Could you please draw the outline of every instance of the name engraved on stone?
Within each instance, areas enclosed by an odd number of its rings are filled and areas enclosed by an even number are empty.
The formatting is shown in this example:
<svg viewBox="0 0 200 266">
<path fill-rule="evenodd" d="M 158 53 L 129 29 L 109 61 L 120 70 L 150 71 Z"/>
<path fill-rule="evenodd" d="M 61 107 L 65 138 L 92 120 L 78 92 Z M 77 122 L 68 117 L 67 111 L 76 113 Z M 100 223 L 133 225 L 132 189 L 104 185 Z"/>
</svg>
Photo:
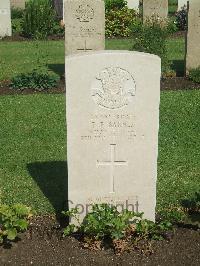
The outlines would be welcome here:
<svg viewBox="0 0 200 266">
<path fill-rule="evenodd" d="M 71 35 L 69 36 L 80 37 L 92 37 L 96 35 L 100 36 L 102 34 L 94 27 L 90 27 L 87 23 L 86 27 L 84 26 L 79 27 L 71 25 L 69 25 L 69 26 L 66 30 L 66 34 Z"/>
<path fill-rule="evenodd" d="M 126 139 L 131 142 L 135 140 L 136 135 L 135 128 L 135 117 L 134 115 L 129 113 L 125 114 L 104 114 L 98 113 L 100 114 L 92 114 L 89 121 L 88 122 L 88 128 L 89 130 L 84 134 L 86 135 L 81 135 L 81 140 L 86 141 L 92 141 L 109 139 L 110 142 L 112 142 L 113 138 L 117 139 L 120 141 L 122 139 Z"/>
<path fill-rule="evenodd" d="M 101 161 L 97 160 L 97 166 L 110 166 L 110 193 L 115 193 L 115 176 L 115 166 L 128 166 L 128 161 L 124 161 L 116 160 L 116 144 L 110 144 L 110 160 L 108 161 Z"/>
<path fill-rule="evenodd" d="M 96 33 L 96 29 L 94 28 L 90 28 L 86 27 L 88 28 L 81 27 L 80 30 L 80 36 L 83 37 L 91 37 Z"/>
<path fill-rule="evenodd" d="M 76 15 L 77 19 L 81 22 L 90 22 L 94 17 L 94 11 L 92 7 L 89 6 L 91 5 L 85 4 L 81 4 L 83 5 L 79 5 L 78 9 L 76 11 Z"/>
<path fill-rule="evenodd" d="M 110 67 L 102 70 L 98 75 L 92 85 L 92 96 L 95 102 L 101 107 L 107 108 L 110 109 L 117 109 L 126 106 L 131 102 L 132 102 L 134 95 L 135 97 L 136 89 L 136 85 L 134 80 L 131 74 L 126 70 L 119 67 Z"/>
<path fill-rule="evenodd" d="M 8 13 L 8 9 L 0 9 L 0 15 L 7 15 Z"/>
</svg>

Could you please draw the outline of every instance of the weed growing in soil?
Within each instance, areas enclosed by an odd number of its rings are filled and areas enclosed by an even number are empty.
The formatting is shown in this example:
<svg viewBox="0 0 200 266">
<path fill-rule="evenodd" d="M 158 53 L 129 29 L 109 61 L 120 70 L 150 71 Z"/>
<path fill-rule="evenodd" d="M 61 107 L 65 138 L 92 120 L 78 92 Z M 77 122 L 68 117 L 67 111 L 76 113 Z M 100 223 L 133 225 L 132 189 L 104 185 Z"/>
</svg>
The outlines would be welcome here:
<svg viewBox="0 0 200 266">
<path fill-rule="evenodd" d="M 77 225 L 73 224 L 68 225 L 64 230 L 64 236 L 70 235 L 76 232 L 82 236 L 83 242 L 84 247 L 94 250 L 104 249 L 107 246 L 112 247 L 117 254 L 121 254 L 122 252 L 127 251 L 133 248 L 144 250 L 147 252 L 151 252 L 150 245 L 151 245 L 150 240 L 163 240 L 166 236 L 166 232 L 172 231 L 172 224 L 168 221 L 164 221 L 157 223 L 144 219 L 143 218 L 143 213 L 137 213 L 126 210 L 119 212 L 115 206 L 111 206 L 107 204 L 96 204 L 92 206 L 92 211 L 86 215 L 82 223 L 79 221 L 78 214 L 78 209 L 73 209 L 69 211 L 63 212 L 64 216 L 71 218 L 75 221 Z"/>
<path fill-rule="evenodd" d="M 11 88 L 16 89 L 23 90 L 28 88 L 33 89 L 37 91 L 40 91 L 57 87 L 59 80 L 60 79 L 58 75 L 54 73 L 46 71 L 47 70 L 38 69 L 36 69 L 29 73 L 23 73 L 18 75 L 13 78 L 12 78 L 10 86 Z"/>
<path fill-rule="evenodd" d="M 199 67 L 195 69 L 191 69 L 189 72 L 189 79 L 196 83 L 200 83 L 200 67 Z"/>
<path fill-rule="evenodd" d="M 2 204 L 4 205 L 0 205 L 0 244 L 6 243 L 15 240 L 19 232 L 21 232 L 27 230 L 28 224 L 28 220 L 32 215 L 31 210 L 32 209 L 24 205 L 18 204 L 16 204 L 11 206 Z"/>
</svg>

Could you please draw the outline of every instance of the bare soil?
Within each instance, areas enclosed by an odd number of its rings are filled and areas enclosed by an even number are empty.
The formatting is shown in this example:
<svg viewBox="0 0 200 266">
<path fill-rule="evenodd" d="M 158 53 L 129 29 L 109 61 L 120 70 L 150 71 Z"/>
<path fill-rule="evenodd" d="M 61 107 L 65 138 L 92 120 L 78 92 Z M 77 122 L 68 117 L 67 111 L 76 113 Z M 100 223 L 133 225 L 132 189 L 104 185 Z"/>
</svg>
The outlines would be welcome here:
<svg viewBox="0 0 200 266">
<path fill-rule="evenodd" d="M 112 249 L 110 249 L 99 251 L 92 251 L 82 248 L 79 241 L 72 237 L 62 238 L 62 231 L 60 226 L 53 217 L 47 216 L 34 218 L 27 233 L 21 235 L 19 239 L 12 246 L 0 246 L 0 265 L 65 265 L 125 265 L 135 265 L 140 266 L 151 265 L 149 266 L 158 265 L 167 266 L 171 265 L 200 266 L 200 229 L 176 228 L 174 235 L 171 240 L 157 241 L 152 242 L 153 253 L 150 255 L 146 255 L 137 249 L 119 256 L 115 255 Z"/>
</svg>

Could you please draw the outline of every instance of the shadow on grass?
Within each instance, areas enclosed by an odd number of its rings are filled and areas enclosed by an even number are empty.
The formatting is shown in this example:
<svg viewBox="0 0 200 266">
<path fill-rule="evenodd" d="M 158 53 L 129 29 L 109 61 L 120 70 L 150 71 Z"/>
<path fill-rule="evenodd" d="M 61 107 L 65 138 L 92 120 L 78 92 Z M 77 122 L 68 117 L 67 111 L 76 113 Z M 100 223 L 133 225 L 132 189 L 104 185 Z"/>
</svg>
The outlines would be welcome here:
<svg viewBox="0 0 200 266">
<path fill-rule="evenodd" d="M 67 206 L 68 194 L 68 181 L 67 166 L 67 162 L 65 161 L 51 161 L 49 162 L 37 162 L 28 164 L 27 167 L 29 172 L 32 177 L 36 182 L 45 196 L 46 197 L 48 198 L 53 207 L 54 207 L 57 218 L 60 219 L 61 212 L 62 210 L 66 210 Z"/>
<path fill-rule="evenodd" d="M 60 76 L 63 76 L 65 73 L 65 64 L 50 64 L 49 63 L 48 68 Z"/>
<path fill-rule="evenodd" d="M 185 71 L 185 64 L 184 60 L 173 60 L 172 63 L 172 69 L 176 72 L 176 76 L 179 77 L 184 77 Z"/>
</svg>

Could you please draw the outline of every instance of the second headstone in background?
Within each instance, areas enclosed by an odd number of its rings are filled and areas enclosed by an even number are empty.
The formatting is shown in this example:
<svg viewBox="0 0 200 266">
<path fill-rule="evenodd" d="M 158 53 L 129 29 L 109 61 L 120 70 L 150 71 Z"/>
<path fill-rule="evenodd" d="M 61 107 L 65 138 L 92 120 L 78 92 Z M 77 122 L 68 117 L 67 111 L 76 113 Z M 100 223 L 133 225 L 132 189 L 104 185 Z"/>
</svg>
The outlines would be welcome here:
<svg viewBox="0 0 200 266">
<path fill-rule="evenodd" d="M 188 20 L 188 26 L 187 41 L 186 70 L 186 74 L 188 74 L 189 70 L 195 68 L 200 67 L 200 18 L 200 1 L 198 0 L 192 0 L 194 1 L 189 1 Z"/>
<path fill-rule="evenodd" d="M 99 50 L 105 50 L 105 12 L 104 1 L 100 0 L 65 0 L 64 6 L 65 8 L 64 16 L 65 26 L 65 53 L 66 55 L 84 52 Z"/>
<path fill-rule="evenodd" d="M 139 0 L 127 0 L 127 6 L 131 9 L 133 9 L 137 11 L 139 10 Z"/>
<path fill-rule="evenodd" d="M 0 0 L 0 38 L 7 36 L 11 36 L 12 35 L 11 24 L 11 15 L 10 4 L 10 0 Z"/>
<path fill-rule="evenodd" d="M 143 19 L 144 21 L 149 18 L 153 17 L 157 17 L 162 20 L 166 20 L 168 16 L 168 0 L 143 0 Z"/>
</svg>

